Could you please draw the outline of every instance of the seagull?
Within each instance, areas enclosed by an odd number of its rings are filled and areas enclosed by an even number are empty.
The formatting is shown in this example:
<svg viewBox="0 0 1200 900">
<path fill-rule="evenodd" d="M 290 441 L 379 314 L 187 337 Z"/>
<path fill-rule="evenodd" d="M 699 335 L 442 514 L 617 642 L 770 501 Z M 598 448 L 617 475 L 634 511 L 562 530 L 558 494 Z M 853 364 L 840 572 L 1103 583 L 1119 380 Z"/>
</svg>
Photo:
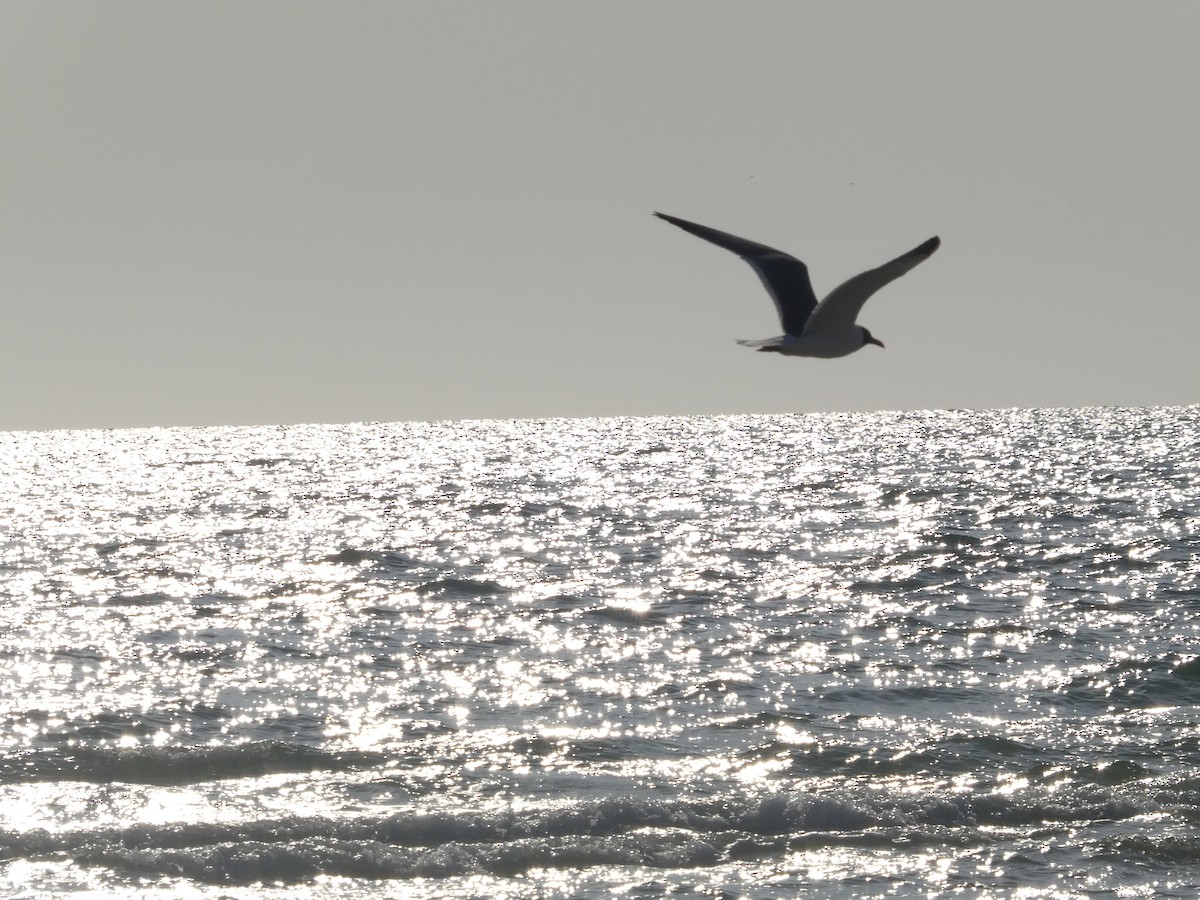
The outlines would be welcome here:
<svg viewBox="0 0 1200 900">
<path fill-rule="evenodd" d="M 804 263 L 786 253 L 761 244 L 656 211 L 656 216 L 688 232 L 737 254 L 754 269 L 775 302 L 784 332 L 782 336 L 759 340 L 738 340 L 739 344 L 767 352 L 796 356 L 831 358 L 845 356 L 868 344 L 885 346 L 865 328 L 854 323 L 862 306 L 879 289 L 904 274 L 934 253 L 940 245 L 940 238 L 935 236 L 894 260 L 850 278 L 818 303 Z"/>
</svg>

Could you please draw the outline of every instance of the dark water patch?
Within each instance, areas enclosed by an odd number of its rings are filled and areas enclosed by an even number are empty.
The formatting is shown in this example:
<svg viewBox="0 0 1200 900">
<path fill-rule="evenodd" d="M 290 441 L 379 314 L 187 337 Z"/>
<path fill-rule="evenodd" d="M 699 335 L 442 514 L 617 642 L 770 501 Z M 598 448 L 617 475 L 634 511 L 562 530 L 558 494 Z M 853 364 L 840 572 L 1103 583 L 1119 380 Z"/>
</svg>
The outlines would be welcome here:
<svg viewBox="0 0 1200 900">
<path fill-rule="evenodd" d="M 126 551 L 156 550 L 166 545 L 165 541 L 149 538 L 138 538 L 125 541 L 117 540 L 93 546 L 98 555 L 106 557 Z"/>
<path fill-rule="evenodd" d="M 260 645 L 272 655 L 304 660 L 325 660 L 330 658 L 330 654 L 325 651 L 295 644 L 287 644 L 279 642 L 265 641 Z"/>
<path fill-rule="evenodd" d="M 324 557 L 325 562 L 349 565 L 361 565 L 365 563 L 379 560 L 381 555 L 377 551 L 362 550 L 346 547 L 337 552 Z"/>
<path fill-rule="evenodd" d="M 792 852 L 845 848 L 870 849 L 884 851 L 917 851 L 926 847 L 946 847 L 969 848 L 987 845 L 989 841 L 987 837 L 975 831 L 968 831 L 931 825 L 923 828 L 883 828 L 858 831 L 814 831 L 788 837 L 785 841 L 773 842 Z"/>
<path fill-rule="evenodd" d="M 928 537 L 934 545 L 959 549 L 971 549 L 980 547 L 986 544 L 995 544 L 994 540 L 988 541 L 982 536 L 974 533 L 953 529 L 946 529 L 932 534 Z"/>
<path fill-rule="evenodd" d="M 192 599 L 193 604 L 208 606 L 215 605 L 229 605 L 234 606 L 242 604 L 246 602 L 247 598 L 243 595 L 220 591 L 214 592 L 206 592 L 201 593 Z"/>
<path fill-rule="evenodd" d="M 910 745 L 888 746 L 877 743 L 816 742 L 800 745 L 776 739 L 767 741 L 745 754 L 750 758 L 779 758 L 788 760 L 790 773 L 794 775 L 847 778 L 899 778 L 921 775 L 941 780 L 967 774 L 985 778 L 994 777 L 1004 772 L 1045 762 L 1055 758 L 1055 753 L 1026 746 L 1003 737 L 987 735 L 962 735 Z"/>
<path fill-rule="evenodd" d="M 730 559 L 740 562 L 751 562 L 767 560 L 776 560 L 784 553 L 785 547 L 763 547 L 745 546 L 743 547 L 731 547 L 729 553 Z"/>
<path fill-rule="evenodd" d="M 610 738 L 577 739 L 568 742 L 563 752 L 566 757 L 575 761 L 600 763 L 638 760 L 643 759 L 668 759 L 678 757 L 682 749 L 672 741 L 660 739 L 650 739 L 633 736 L 619 736 Z"/>
<path fill-rule="evenodd" d="M 124 606 L 133 607 L 169 605 L 180 603 L 180 599 L 169 595 L 157 592 L 142 594 L 119 594 L 108 598 L 104 601 L 106 606 L 120 607 Z"/>
<path fill-rule="evenodd" d="M 377 558 L 378 565 L 375 571 L 379 574 L 385 576 L 405 576 L 420 565 L 419 561 L 407 554 L 399 551 L 390 550 L 382 552 Z"/>
<path fill-rule="evenodd" d="M 628 451 L 637 456 L 648 456 L 666 453 L 672 453 L 676 449 L 664 444 L 655 444 L 648 446 L 641 447 Z"/>
<path fill-rule="evenodd" d="M 694 694 L 694 687 L 682 685 L 675 682 L 664 682 L 653 689 L 650 693 L 652 697 L 686 698 Z"/>
<path fill-rule="evenodd" d="M 543 759 L 563 752 L 569 744 L 565 739 L 553 740 L 538 736 L 516 738 L 510 743 L 509 748 L 514 754 L 533 759 Z"/>
<path fill-rule="evenodd" d="M 1200 705 L 1200 667 L 1195 658 L 1167 655 L 1159 658 L 1138 657 L 1119 660 L 1108 665 L 1102 671 L 1077 676 L 1054 691 L 1067 703 L 1081 703 L 1115 709 L 1142 709 L 1163 706 Z"/>
<path fill-rule="evenodd" d="M 692 691 L 692 695 L 697 696 L 711 695 L 720 697 L 731 695 L 740 697 L 761 693 L 759 686 L 749 679 L 735 678 L 710 678 L 700 682 Z"/>
<path fill-rule="evenodd" d="M 1074 791 L 1053 791 L 1047 794 L 1034 790 L 1026 790 L 1009 795 L 999 794 L 974 795 L 970 798 L 967 808 L 972 819 L 980 824 L 1014 826 L 1026 826 L 1053 823 L 1106 822 L 1130 819 L 1147 812 L 1147 804 L 1141 800 L 1112 793 L 1102 788 L 1079 788 Z"/>
<path fill-rule="evenodd" d="M 1175 679 L 1179 679 L 1183 681 L 1200 683 L 1200 657 L 1193 657 L 1179 663 L 1172 669 L 1171 673 Z"/>
<path fill-rule="evenodd" d="M 228 662 L 240 659 L 244 651 L 242 645 L 214 646 L 209 646 L 190 644 L 185 643 L 169 649 L 165 655 L 186 663 L 207 663 Z"/>
<path fill-rule="evenodd" d="M 323 593 L 326 587 L 324 583 L 319 581 L 300 581 L 285 579 L 277 582 L 266 588 L 257 599 L 287 599 L 301 595 L 318 594 Z M 288 608 L 288 604 L 282 603 L 271 604 L 271 608 L 278 609 Z"/>
<path fill-rule="evenodd" d="M 245 461 L 245 465 L 253 467 L 261 467 L 265 468 L 274 467 L 291 461 L 285 457 L 253 457 Z"/>
<path fill-rule="evenodd" d="M 1004 693 L 985 684 L 977 686 L 957 686 L 920 684 L 900 685 L 870 685 L 835 689 L 825 692 L 822 699 L 826 704 L 848 710 L 858 714 L 865 710 L 873 714 L 895 709 L 918 710 L 929 704 L 944 706 L 948 704 L 961 704 L 970 706 L 984 703 L 993 692 L 999 700 Z M 840 665 L 837 670 L 851 674 L 862 669 L 861 665 L 857 670 L 848 665 Z"/>
<path fill-rule="evenodd" d="M 1082 766 L 1072 771 L 1073 780 L 1080 783 L 1104 786 L 1116 786 L 1144 780 L 1154 777 L 1155 773 L 1142 765 L 1128 760 L 1118 760 L 1110 763 Z"/>
<path fill-rule="evenodd" d="M 572 594 L 558 593 L 538 601 L 537 608 L 547 611 L 556 612 L 568 612 L 586 608 L 595 602 L 593 598 Z"/>
<path fill-rule="evenodd" d="M 142 744 L 169 732 L 179 736 L 188 735 L 192 741 L 222 738 L 225 724 L 236 718 L 235 712 L 224 706 L 179 698 L 173 701 L 162 701 L 150 709 L 106 711 L 64 721 L 57 716 L 41 722 L 31 746 L 43 746 L 65 751 L 82 746 L 102 747 L 107 750 L 132 738 Z"/>
<path fill-rule="evenodd" d="M 659 625 L 671 621 L 672 617 L 668 612 L 657 606 L 643 609 L 602 604 L 588 609 L 584 614 L 585 618 L 628 626 L 646 626 Z"/>
<path fill-rule="evenodd" d="M 944 621 L 939 626 L 928 620 L 907 617 L 901 622 L 917 625 L 916 631 L 926 634 L 965 636 L 1030 635 L 1028 623 L 1020 621 L 974 619 L 963 623 Z"/>
<path fill-rule="evenodd" d="M 401 619 L 409 615 L 410 611 L 404 607 L 398 606 L 388 606 L 380 604 L 372 604 L 367 606 L 363 607 L 363 612 L 372 617 L 387 620 L 396 620 Z M 369 637 L 370 635 L 357 632 L 352 632 L 353 636 L 361 639 Z"/>
<path fill-rule="evenodd" d="M 128 749 L 85 747 L 23 752 L 0 759 L 0 783 L 62 782 L 121 783 L 167 786 L 182 786 L 218 780 L 253 778 L 274 774 L 352 771 L 380 765 L 387 760 L 382 754 L 363 752 L 330 752 L 296 744 L 262 741 L 228 747 Z"/>
<path fill-rule="evenodd" d="M 789 842 L 783 839 L 743 838 L 738 837 L 730 841 L 725 848 L 724 855 L 727 860 L 742 862 L 753 862 L 780 856 L 784 850 L 789 848 Z"/>
<path fill-rule="evenodd" d="M 722 599 L 721 594 L 715 591 L 690 589 L 674 589 L 656 605 L 664 611 L 674 611 L 686 613 L 694 613 L 701 610 Z"/>
<path fill-rule="evenodd" d="M 942 747 L 952 751 L 957 755 L 998 760 L 1011 760 L 1033 755 L 1043 755 L 1044 751 L 1039 750 L 1003 736 L 985 734 L 981 735 L 958 735 L 950 737 L 940 743 Z"/>
<path fill-rule="evenodd" d="M 709 583 L 724 585 L 729 585 L 737 580 L 738 576 L 736 572 L 732 569 L 723 569 L 712 567 L 705 567 L 695 572 L 693 576 Z"/>
<path fill-rule="evenodd" d="M 215 721 L 230 720 L 236 717 L 234 711 L 228 707 L 200 702 L 193 702 L 181 700 L 179 706 L 191 716 L 202 720 Z"/>
<path fill-rule="evenodd" d="M 1137 658 L 1121 660 L 1106 667 L 1103 673 L 1091 680 L 1090 685 L 1094 690 L 1102 690 L 1110 703 L 1120 708 L 1147 708 L 1163 706 L 1200 705 L 1200 658 L 1169 655 L 1157 658 Z"/>
<path fill-rule="evenodd" d="M 217 536 L 223 538 L 239 538 L 251 535 L 255 535 L 263 533 L 263 529 L 259 527 L 241 526 L 243 527 L 226 528 L 217 530 Z M 239 541 L 235 542 L 238 546 L 242 546 L 244 542 Z"/>
<path fill-rule="evenodd" d="M 725 729 L 775 729 L 781 726 L 792 727 L 806 727 L 819 718 L 816 714 L 809 714 L 793 712 L 783 713 L 772 711 L 761 711 L 748 715 L 732 717 L 717 723 L 714 727 Z"/>
<path fill-rule="evenodd" d="M 467 599 L 479 597 L 498 596 L 510 594 L 510 589 L 490 580 L 483 579 L 479 580 L 464 578 L 444 578 L 423 583 L 416 588 L 417 594 L 426 595 L 443 596 L 449 599 Z"/>
<path fill-rule="evenodd" d="M 422 719 L 407 719 L 400 722 L 405 737 L 417 740 L 434 739 L 456 734 L 459 730 L 455 725 L 443 720 L 428 718 Z"/>
<path fill-rule="evenodd" d="M 1110 838 L 1101 842 L 1098 855 L 1100 859 L 1127 864 L 1132 860 L 1157 863 L 1172 866 L 1194 866 L 1200 863 L 1200 836 L 1192 834 L 1184 835 L 1151 836 L 1136 834 Z M 1200 887 L 1200 878 L 1194 877 L 1191 882 L 1194 887 Z"/>
<path fill-rule="evenodd" d="M 243 733 L 254 735 L 257 743 L 276 744 L 289 747 L 298 746 L 308 748 L 320 746 L 327 733 L 328 719 L 324 714 L 305 712 L 287 712 L 273 715 L 255 724 Z"/>
<path fill-rule="evenodd" d="M 503 633 L 496 633 L 479 639 L 477 643 L 480 648 L 523 648 L 527 645 L 527 641 L 522 637 L 512 635 Z"/>
</svg>

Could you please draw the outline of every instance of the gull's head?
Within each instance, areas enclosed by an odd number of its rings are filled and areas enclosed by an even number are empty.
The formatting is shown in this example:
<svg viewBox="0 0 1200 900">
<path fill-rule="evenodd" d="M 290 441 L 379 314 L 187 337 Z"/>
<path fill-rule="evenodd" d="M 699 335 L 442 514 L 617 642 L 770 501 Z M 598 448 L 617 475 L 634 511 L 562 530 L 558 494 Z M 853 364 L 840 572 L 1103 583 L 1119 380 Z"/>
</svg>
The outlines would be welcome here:
<svg viewBox="0 0 1200 900">
<path fill-rule="evenodd" d="M 866 328 L 862 328 L 863 340 L 863 345 L 873 344 L 883 348 L 884 344 L 873 336 Z"/>
</svg>

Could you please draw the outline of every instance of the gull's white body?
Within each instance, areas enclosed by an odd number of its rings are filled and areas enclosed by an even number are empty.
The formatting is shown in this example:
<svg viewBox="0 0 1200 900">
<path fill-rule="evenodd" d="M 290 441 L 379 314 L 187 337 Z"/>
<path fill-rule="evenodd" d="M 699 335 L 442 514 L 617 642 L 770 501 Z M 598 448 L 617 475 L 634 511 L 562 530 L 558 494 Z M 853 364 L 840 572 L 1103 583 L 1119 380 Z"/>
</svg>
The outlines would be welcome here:
<svg viewBox="0 0 1200 900">
<path fill-rule="evenodd" d="M 855 276 L 837 287 L 818 304 L 814 294 L 805 264 L 792 256 L 764 245 L 666 214 L 654 213 L 659 217 L 694 235 L 736 253 L 754 268 L 776 305 L 785 334 L 761 340 L 740 340 L 740 344 L 762 351 L 791 356 L 834 358 L 851 354 L 869 343 L 884 347 L 867 329 L 856 324 L 857 317 L 866 301 L 878 290 L 929 257 L 940 245 L 940 239 L 935 236 L 911 251 L 878 267 Z"/>
<path fill-rule="evenodd" d="M 776 352 L 784 355 L 823 358 L 834 358 L 847 355 L 861 348 L 865 344 L 864 329 L 855 325 L 833 331 L 825 331 L 813 333 L 803 332 L 799 335 L 782 335 L 777 337 L 755 340 L 738 340 L 738 344 L 766 352 Z"/>
</svg>

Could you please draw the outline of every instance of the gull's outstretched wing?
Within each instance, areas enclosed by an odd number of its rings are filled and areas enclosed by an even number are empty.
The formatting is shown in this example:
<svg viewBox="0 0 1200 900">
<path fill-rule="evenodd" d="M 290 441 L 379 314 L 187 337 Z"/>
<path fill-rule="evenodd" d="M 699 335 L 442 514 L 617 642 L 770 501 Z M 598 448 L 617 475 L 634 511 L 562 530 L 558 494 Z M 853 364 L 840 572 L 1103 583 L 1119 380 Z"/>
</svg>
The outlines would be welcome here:
<svg viewBox="0 0 1200 900">
<path fill-rule="evenodd" d="M 809 317 L 818 305 L 805 264 L 799 260 L 776 249 L 698 224 L 657 212 L 653 214 L 688 232 L 737 254 L 756 271 L 775 303 L 785 334 L 798 335 L 802 332 Z"/>
<path fill-rule="evenodd" d="M 876 268 L 854 276 L 836 288 L 820 302 L 808 320 L 806 330 L 811 333 L 836 331 L 853 324 L 866 300 L 881 288 L 901 276 L 933 254 L 940 245 L 940 239 L 935 236 L 909 252 Z"/>
</svg>

